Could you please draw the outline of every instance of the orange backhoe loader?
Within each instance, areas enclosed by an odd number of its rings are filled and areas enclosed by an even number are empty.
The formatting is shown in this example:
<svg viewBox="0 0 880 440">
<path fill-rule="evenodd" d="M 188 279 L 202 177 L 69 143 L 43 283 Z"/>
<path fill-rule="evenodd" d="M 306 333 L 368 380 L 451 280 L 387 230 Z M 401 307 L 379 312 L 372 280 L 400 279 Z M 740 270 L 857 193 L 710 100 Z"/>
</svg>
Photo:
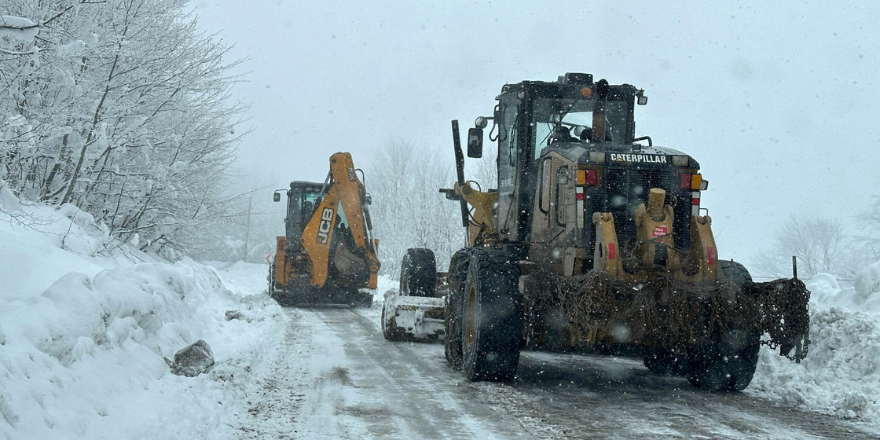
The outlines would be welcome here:
<svg viewBox="0 0 880 440">
<path fill-rule="evenodd" d="M 294 181 L 286 191 L 288 200 L 285 235 L 277 237 L 276 253 L 269 270 L 269 294 L 282 305 L 345 304 L 368 307 L 372 304 L 372 293 L 367 289 L 375 289 L 380 265 L 377 256 L 378 240 L 372 239 L 372 227 L 368 209 L 371 199 L 358 175 L 349 153 L 335 153 L 330 158 L 330 171 L 324 183 Z M 280 192 L 286 190 L 277 190 L 274 194 L 275 203 L 281 200 Z"/>
</svg>

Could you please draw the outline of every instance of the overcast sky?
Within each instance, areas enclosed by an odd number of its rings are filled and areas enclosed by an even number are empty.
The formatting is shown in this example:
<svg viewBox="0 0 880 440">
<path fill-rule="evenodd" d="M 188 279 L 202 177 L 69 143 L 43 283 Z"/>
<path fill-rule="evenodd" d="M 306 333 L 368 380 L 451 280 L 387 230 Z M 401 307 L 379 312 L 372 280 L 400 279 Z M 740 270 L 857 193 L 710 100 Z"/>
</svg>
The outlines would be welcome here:
<svg viewBox="0 0 880 440">
<path fill-rule="evenodd" d="M 240 71 L 246 73 L 235 95 L 252 104 L 248 125 L 254 129 L 240 145 L 240 168 L 253 184 L 283 187 L 291 180 L 323 180 L 328 168 L 327 157 L 336 151 L 350 151 L 357 166 L 367 167 L 373 152 L 391 139 L 409 140 L 429 154 L 452 154 L 449 120 L 456 118 L 469 127 L 476 116 L 490 114 L 501 85 L 526 80 L 553 80 L 564 72 L 587 72 L 616 84 L 629 83 L 646 90 L 650 104 L 637 108 L 637 135 L 650 135 L 656 144 L 676 148 L 696 157 L 710 183 L 701 203 L 711 213 L 721 258 L 747 260 L 769 244 L 773 231 L 792 215 L 836 217 L 855 227 L 854 217 L 880 192 L 877 151 L 880 141 L 880 113 L 877 109 L 880 35 L 874 22 L 880 15 L 880 1 L 838 6 L 837 2 L 699 2 L 654 6 L 659 2 L 591 2 L 355 1 L 205 0 L 193 2 L 202 28 L 234 44 L 232 58 L 249 58 Z"/>
</svg>

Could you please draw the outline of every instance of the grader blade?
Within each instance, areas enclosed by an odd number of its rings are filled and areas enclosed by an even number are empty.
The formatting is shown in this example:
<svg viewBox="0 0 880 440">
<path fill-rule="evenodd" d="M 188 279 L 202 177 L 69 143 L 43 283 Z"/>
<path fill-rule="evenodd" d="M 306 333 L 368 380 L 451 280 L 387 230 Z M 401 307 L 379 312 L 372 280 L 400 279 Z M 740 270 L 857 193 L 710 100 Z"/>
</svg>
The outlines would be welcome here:
<svg viewBox="0 0 880 440">
<path fill-rule="evenodd" d="M 400 295 L 396 288 L 386 292 L 381 321 L 384 338 L 391 341 L 434 342 L 442 341 L 445 333 L 444 324 L 444 298 L 430 297 L 406 296 Z"/>
</svg>

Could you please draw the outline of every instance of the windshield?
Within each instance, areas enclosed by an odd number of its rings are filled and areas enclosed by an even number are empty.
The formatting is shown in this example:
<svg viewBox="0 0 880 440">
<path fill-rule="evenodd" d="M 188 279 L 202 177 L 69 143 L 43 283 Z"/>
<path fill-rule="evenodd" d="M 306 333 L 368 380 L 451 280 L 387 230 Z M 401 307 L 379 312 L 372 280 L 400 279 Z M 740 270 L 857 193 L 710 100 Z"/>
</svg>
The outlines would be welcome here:
<svg viewBox="0 0 880 440">
<path fill-rule="evenodd" d="M 535 134 L 532 150 L 537 158 L 543 148 L 547 146 L 553 141 L 588 142 L 592 132 L 594 100 L 586 99 L 563 99 L 537 98 L 534 105 Z M 620 101 L 607 101 L 605 117 L 605 141 L 610 142 L 624 138 L 626 111 L 627 105 Z"/>
<path fill-rule="evenodd" d="M 296 187 L 291 189 L 290 194 L 290 201 L 288 215 L 289 222 L 296 226 L 295 231 L 301 231 L 304 226 L 310 219 L 316 208 L 320 194 L 320 187 Z"/>
</svg>

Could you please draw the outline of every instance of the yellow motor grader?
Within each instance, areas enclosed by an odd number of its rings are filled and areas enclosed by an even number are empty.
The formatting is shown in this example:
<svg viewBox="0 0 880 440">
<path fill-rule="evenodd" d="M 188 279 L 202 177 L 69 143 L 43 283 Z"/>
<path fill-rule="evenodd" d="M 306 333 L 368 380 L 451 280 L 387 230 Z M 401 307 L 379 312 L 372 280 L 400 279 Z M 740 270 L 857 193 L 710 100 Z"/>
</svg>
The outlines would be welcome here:
<svg viewBox="0 0 880 440">
<path fill-rule="evenodd" d="M 467 229 L 465 246 L 451 257 L 448 273 L 438 275 L 430 249 L 411 249 L 403 260 L 401 287 L 383 313 L 383 329 L 388 339 L 419 338 L 425 333 L 411 330 L 442 320 L 443 328 L 432 335 L 444 341 L 447 361 L 471 380 L 506 381 L 514 377 L 523 348 L 641 356 L 650 371 L 685 375 L 693 385 L 702 389 L 732 391 L 745 389 L 752 378 L 762 343 L 797 361 L 806 356 L 809 342 L 808 290 L 796 277 L 755 284 L 744 266 L 731 260 L 721 260 L 711 229 L 712 221 L 700 204 L 700 194 L 709 187 L 695 158 L 677 150 L 653 145 L 650 136 L 635 137 L 634 107 L 648 103 L 644 91 L 628 84 L 613 85 L 584 73 L 568 73 L 553 82 L 527 81 L 503 86 L 492 116 L 479 118 L 467 134 L 467 156 L 481 158 L 484 129 L 492 122 L 489 139 L 497 144 L 497 189 L 480 191 L 464 179 L 464 159 L 456 120 L 452 122 L 458 179 L 453 188 L 440 190 L 461 204 L 462 225 Z"/>
<path fill-rule="evenodd" d="M 380 265 L 377 256 L 378 240 L 372 239 L 372 227 L 368 208 L 371 198 L 358 176 L 349 153 L 335 153 L 330 158 L 330 170 L 324 183 L 293 181 L 286 192 L 288 204 L 285 222 L 285 235 L 277 237 L 276 253 L 270 265 L 268 280 L 270 295 L 282 305 L 346 304 L 370 308 L 373 294 L 366 289 L 376 289 L 378 272 Z M 285 190 L 277 190 L 273 195 L 275 203 L 281 200 L 280 192 Z"/>
</svg>

